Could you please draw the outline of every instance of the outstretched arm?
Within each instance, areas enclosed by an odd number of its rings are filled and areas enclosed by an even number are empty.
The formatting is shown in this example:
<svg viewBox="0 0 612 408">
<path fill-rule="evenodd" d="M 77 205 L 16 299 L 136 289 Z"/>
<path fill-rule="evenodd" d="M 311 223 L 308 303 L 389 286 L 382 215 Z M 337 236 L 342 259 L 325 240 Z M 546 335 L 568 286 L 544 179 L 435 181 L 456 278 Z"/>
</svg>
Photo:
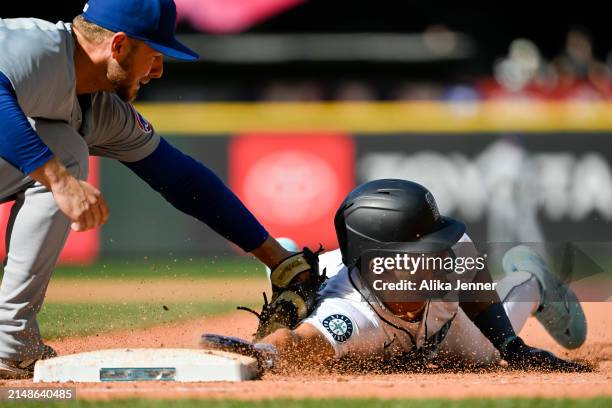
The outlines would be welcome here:
<svg viewBox="0 0 612 408">
<path fill-rule="evenodd" d="M 235 337 L 206 333 L 201 336 L 200 343 L 201 348 L 220 350 L 246 355 L 257 359 L 261 370 L 289 371 L 294 372 L 308 368 L 314 368 L 320 366 L 334 357 L 335 353 L 331 344 L 316 328 L 307 323 L 303 323 L 294 330 L 290 330 L 286 328 L 281 328 L 256 343 Z"/>
<path fill-rule="evenodd" d="M 261 246 L 268 239 L 269 234 L 237 197 L 223 182 L 220 178 L 204 165 L 170 145 L 163 137 L 154 152 L 142 160 L 134 162 L 121 162 L 145 181 L 175 207 L 205 223 L 219 234 L 237 245 L 245 251 L 250 252 Z"/>
<path fill-rule="evenodd" d="M 202 221 L 222 236 L 240 247 L 246 252 L 250 252 L 269 267 L 274 267 L 293 253 L 284 249 L 265 229 L 239 199 L 223 182 L 217 175 L 201 163 L 180 151 L 161 138 L 159 145 L 152 153 L 143 159 L 135 162 L 121 162 L 125 165 L 157 191 L 176 208 Z"/>
<path fill-rule="evenodd" d="M 277 352 L 278 360 L 277 366 L 283 369 L 290 369 L 303 366 L 308 362 L 309 367 L 318 366 L 333 358 L 336 355 L 332 346 L 322 333 L 313 326 L 307 323 L 303 323 L 294 330 L 283 328 L 277 330 L 260 341 L 258 344 L 269 344 L 275 347 Z"/>
</svg>

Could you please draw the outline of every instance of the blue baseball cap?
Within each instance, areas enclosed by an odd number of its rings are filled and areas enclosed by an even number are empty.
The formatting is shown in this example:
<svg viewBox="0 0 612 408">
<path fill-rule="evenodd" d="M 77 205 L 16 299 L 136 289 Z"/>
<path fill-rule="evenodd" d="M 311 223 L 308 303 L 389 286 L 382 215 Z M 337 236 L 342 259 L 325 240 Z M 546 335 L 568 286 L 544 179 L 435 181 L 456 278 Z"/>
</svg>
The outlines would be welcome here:
<svg viewBox="0 0 612 408">
<path fill-rule="evenodd" d="M 199 59 L 199 55 L 181 43 L 175 38 L 176 20 L 176 6 L 173 0 L 89 0 L 83 10 L 83 16 L 88 21 L 102 27 L 115 32 L 123 32 L 130 37 L 143 41 L 154 49 L 171 58 L 186 61 L 193 61 Z"/>
</svg>

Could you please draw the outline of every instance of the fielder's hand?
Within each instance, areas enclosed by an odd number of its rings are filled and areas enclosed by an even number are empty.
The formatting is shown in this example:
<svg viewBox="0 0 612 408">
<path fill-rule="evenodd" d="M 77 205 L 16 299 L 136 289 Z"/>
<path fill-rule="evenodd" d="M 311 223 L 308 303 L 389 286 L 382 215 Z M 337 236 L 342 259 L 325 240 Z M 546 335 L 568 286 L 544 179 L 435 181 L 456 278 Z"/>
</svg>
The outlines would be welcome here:
<svg viewBox="0 0 612 408">
<path fill-rule="evenodd" d="M 319 273 L 318 256 L 323 250 L 321 246 L 316 252 L 303 247 L 303 251 L 292 255 L 286 258 L 278 265 L 272 269 L 270 277 L 272 285 L 272 299 L 269 304 L 264 292 L 264 304 L 260 313 L 245 307 L 238 308 L 249 311 L 259 317 L 259 325 L 254 339 L 259 340 L 267 336 L 280 328 L 293 329 L 314 310 L 318 299 L 317 292 L 326 279 L 325 272 Z"/>
<path fill-rule="evenodd" d="M 77 179 L 73 176 L 69 174 L 65 167 L 55 158 L 54 158 L 29 175 L 35 180 L 46 186 L 52 193 L 55 200 L 59 208 L 72 222 L 71 228 L 76 231 L 83 231 L 101 226 L 108 220 L 109 212 L 107 205 L 100 191 L 86 182 Z"/>
<path fill-rule="evenodd" d="M 519 336 L 510 341 L 501 353 L 502 358 L 508 363 L 509 367 L 519 369 L 543 371 L 568 372 L 586 372 L 594 370 L 591 366 L 583 363 L 563 359 L 556 356 L 551 352 L 526 345 Z"/>
</svg>

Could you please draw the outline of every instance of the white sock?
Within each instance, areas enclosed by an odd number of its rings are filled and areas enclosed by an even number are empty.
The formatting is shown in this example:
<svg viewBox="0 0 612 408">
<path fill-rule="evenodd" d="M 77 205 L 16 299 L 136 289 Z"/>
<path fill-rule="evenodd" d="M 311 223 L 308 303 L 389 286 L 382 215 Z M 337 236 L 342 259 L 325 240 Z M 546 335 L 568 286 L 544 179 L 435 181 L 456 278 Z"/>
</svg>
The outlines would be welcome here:
<svg viewBox="0 0 612 408">
<path fill-rule="evenodd" d="M 516 280 L 516 284 L 508 291 L 505 297 L 501 299 L 505 310 L 512 324 L 514 331 L 518 334 L 524 326 L 527 320 L 538 308 L 541 302 L 541 292 L 540 285 L 535 277 L 532 275 L 526 279 L 519 273 L 511 273 L 503 279 Z"/>
</svg>

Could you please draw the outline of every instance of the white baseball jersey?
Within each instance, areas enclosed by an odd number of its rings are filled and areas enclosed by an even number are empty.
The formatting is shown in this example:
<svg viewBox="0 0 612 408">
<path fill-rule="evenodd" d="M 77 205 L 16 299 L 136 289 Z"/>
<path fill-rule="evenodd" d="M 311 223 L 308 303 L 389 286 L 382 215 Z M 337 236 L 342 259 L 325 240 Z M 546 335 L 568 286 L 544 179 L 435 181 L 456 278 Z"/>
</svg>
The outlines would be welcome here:
<svg viewBox="0 0 612 408">
<path fill-rule="evenodd" d="M 359 272 L 354 268 L 350 271 L 342 262 L 340 250 L 335 250 L 319 256 L 320 268 L 325 268 L 327 274 L 330 278 L 319 293 L 322 299 L 313 313 L 302 322 L 316 327 L 332 345 L 338 358 L 346 356 L 370 356 L 392 357 L 423 349 L 428 357 L 449 355 L 460 359 L 466 364 L 480 365 L 492 363 L 499 358 L 497 351 L 465 314 L 456 302 L 428 302 L 424 311 L 422 321 L 408 322 L 397 317 L 380 303 L 366 301 L 367 290 L 361 282 Z M 472 247 L 475 252 L 475 246 L 462 244 L 456 250 L 465 251 Z M 459 242 L 464 243 L 472 242 L 466 233 Z"/>
</svg>

